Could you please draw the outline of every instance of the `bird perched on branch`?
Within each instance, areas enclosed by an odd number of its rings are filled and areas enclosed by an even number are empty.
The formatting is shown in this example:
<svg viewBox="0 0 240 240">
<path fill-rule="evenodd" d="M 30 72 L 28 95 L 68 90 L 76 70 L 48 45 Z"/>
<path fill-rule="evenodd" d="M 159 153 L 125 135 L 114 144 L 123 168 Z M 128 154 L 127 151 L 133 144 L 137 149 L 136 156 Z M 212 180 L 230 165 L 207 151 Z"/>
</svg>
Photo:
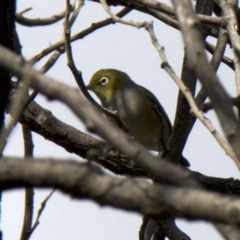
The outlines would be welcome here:
<svg viewBox="0 0 240 240">
<path fill-rule="evenodd" d="M 115 69 L 103 69 L 94 73 L 87 87 L 87 88 L 95 93 L 102 103 L 102 106 L 112 111 L 117 111 L 117 114 L 127 127 L 131 136 L 132 136 L 149 150 L 163 152 L 167 150 L 167 145 L 169 137 L 171 133 L 172 127 L 171 123 L 164 109 L 155 96 L 148 90 L 132 81 L 126 73 Z M 182 156 L 180 159 L 180 164 L 189 167 L 189 162 Z"/>
</svg>

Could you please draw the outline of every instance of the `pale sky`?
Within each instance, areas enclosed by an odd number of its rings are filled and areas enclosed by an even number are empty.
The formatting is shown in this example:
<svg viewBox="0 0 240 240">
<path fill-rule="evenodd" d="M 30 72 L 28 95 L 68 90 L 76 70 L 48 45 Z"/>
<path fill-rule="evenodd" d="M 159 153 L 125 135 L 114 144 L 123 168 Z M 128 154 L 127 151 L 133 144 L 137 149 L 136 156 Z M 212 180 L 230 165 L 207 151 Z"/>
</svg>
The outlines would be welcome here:
<svg viewBox="0 0 240 240">
<path fill-rule="evenodd" d="M 104 68 L 115 68 L 127 72 L 134 81 L 152 91 L 162 103 L 172 122 L 174 118 L 178 88 L 173 81 L 160 67 L 160 59 L 150 40 L 148 33 L 143 29 L 137 29 L 117 23 L 98 30 L 85 38 L 72 44 L 74 55 L 74 59 L 86 82 L 97 69 Z M 97 240 L 108 239 L 121 240 L 138 239 L 138 233 L 142 217 L 138 214 L 115 209 L 108 207 L 102 207 L 90 201 L 73 200 L 69 196 L 56 192 L 49 201 L 40 220 L 40 224 L 31 237 L 32 240 L 46 239 L 55 240 L 72 239 Z M 197 171 L 207 175 L 219 177 L 231 177 L 238 178 L 238 171 L 231 159 L 227 156 L 205 127 L 198 120 L 191 133 L 183 154 L 191 163 L 191 170 Z M 30 28 L 17 25 L 17 28 L 23 48 L 23 55 L 27 60 L 51 44 L 61 39 L 63 28 L 62 21 L 49 27 L 35 27 Z M 154 27 L 159 41 L 164 47 L 169 62 L 180 77 L 183 51 L 181 36 L 178 31 L 158 21 L 147 15 L 134 11 L 125 18 L 141 21 L 146 20 L 154 20 Z M 17 190 L 3 193 L 2 215 L 3 240 L 19 239 L 22 225 L 24 202 L 23 190 Z M 33 6 L 33 10 L 25 14 L 29 17 L 45 17 L 61 12 L 65 7 L 65 1 L 54 0 L 48 1 L 18 0 L 18 11 Z M 72 30 L 72 35 L 89 26 L 93 22 L 109 17 L 100 4 L 86 1 Z M 205 222 L 193 222 L 180 220 L 178 226 L 194 240 L 211 239 L 218 240 L 222 239 L 213 226 Z M 39 136 L 34 133 L 34 153 L 36 157 L 50 156 L 63 159 L 69 157 L 82 161 L 78 156 L 68 153 L 63 149 Z M 42 106 L 50 110 L 59 119 L 79 129 L 85 130 L 80 121 L 62 104 L 55 102 L 47 102 L 45 98 L 41 96 L 36 101 Z M 73 77 L 66 64 L 66 56 L 62 55 L 60 59 L 48 74 L 64 83 L 77 88 Z M 5 152 L 5 156 L 13 155 L 23 157 L 23 145 L 20 125 L 18 125 L 10 137 Z M 226 67 L 222 65 L 219 74 L 221 80 L 231 94 L 235 95 L 234 74 Z M 50 190 L 35 190 L 35 217 L 42 201 Z M 214 113 L 210 112 L 206 115 L 221 132 Z M 41 62 L 37 64 L 37 68 L 41 67 L 48 58 L 44 58 Z M 112 9 L 119 12 L 120 7 Z M 230 50 L 227 55 L 232 56 Z M 168 3 L 170 1 L 160 1 Z"/>
</svg>

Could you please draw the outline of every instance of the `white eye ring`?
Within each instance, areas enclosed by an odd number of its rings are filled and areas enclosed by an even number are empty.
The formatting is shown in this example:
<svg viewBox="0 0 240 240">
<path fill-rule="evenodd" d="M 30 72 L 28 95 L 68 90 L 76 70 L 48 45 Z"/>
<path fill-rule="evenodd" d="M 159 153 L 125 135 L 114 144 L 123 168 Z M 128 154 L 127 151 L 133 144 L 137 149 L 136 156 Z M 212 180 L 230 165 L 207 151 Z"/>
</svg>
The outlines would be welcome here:
<svg viewBox="0 0 240 240">
<path fill-rule="evenodd" d="M 103 77 L 99 80 L 101 85 L 103 86 L 107 84 L 109 80 L 108 79 L 107 77 Z"/>
</svg>

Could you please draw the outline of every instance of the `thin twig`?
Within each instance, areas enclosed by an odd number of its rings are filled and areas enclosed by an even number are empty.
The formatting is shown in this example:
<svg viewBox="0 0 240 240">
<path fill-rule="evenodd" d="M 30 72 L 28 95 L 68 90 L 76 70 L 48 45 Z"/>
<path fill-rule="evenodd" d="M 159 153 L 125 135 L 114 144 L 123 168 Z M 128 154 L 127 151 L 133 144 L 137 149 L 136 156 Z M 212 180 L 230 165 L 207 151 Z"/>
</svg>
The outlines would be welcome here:
<svg viewBox="0 0 240 240">
<path fill-rule="evenodd" d="M 29 239 L 30 237 L 37 227 L 39 225 L 40 221 L 39 221 L 44 209 L 45 209 L 46 205 L 48 201 L 51 197 L 55 191 L 55 189 L 53 189 L 46 197 L 41 204 L 41 207 L 39 208 L 37 216 L 35 221 L 33 225 L 29 234 Z"/>
<path fill-rule="evenodd" d="M 173 8 L 169 6 L 166 4 L 152 0 L 142 1 L 144 0 L 127 0 L 126 3 L 138 4 L 142 6 L 147 7 L 152 9 L 157 10 L 160 12 L 162 12 L 166 14 L 171 15 L 175 17 L 175 14 Z M 124 1 L 125 3 L 125 0 Z"/>
<path fill-rule="evenodd" d="M 77 18 L 79 14 L 80 10 L 84 3 L 82 0 L 76 0 L 74 7 L 74 10 L 71 17 L 69 21 L 69 25 L 72 26 Z M 68 9 L 70 15 L 71 9 L 71 5 L 69 2 L 69 6 Z"/>
<path fill-rule="evenodd" d="M 53 67 L 53 66 L 59 58 L 61 54 L 61 51 L 56 50 L 47 61 L 42 67 L 40 70 L 40 72 L 45 73 L 52 67 Z M 38 91 L 36 90 L 34 90 L 26 100 L 22 106 L 22 112 L 24 112 L 24 111 L 27 107 L 35 98 L 38 94 Z"/>
<path fill-rule="evenodd" d="M 212 57 L 211 62 L 210 62 L 216 73 L 218 69 L 225 51 L 228 40 L 228 35 L 226 29 L 220 29 L 219 34 L 219 35 L 215 50 Z M 201 87 L 196 97 L 195 97 L 197 105 L 199 106 L 200 105 L 204 102 L 207 97 L 207 95 L 206 91 L 204 87 Z"/>
<path fill-rule="evenodd" d="M 229 67 L 234 71 L 235 71 L 234 63 L 233 59 L 230 58 L 226 56 L 223 56 L 222 58 L 222 62 Z M 214 45 L 213 45 L 210 43 L 206 41 L 206 50 L 212 54 L 215 52 L 215 48 Z"/>
<path fill-rule="evenodd" d="M 135 22 L 132 20 L 125 20 L 119 17 L 115 14 L 113 13 L 109 7 L 106 2 L 106 0 L 100 0 L 101 3 L 106 12 L 108 13 L 115 22 L 117 22 L 128 25 L 133 26 L 139 28 L 145 27 L 146 23 L 145 21 L 143 22 Z"/>
<path fill-rule="evenodd" d="M 16 19 L 17 23 L 21 24 L 22 25 L 31 27 L 36 26 L 44 26 L 49 25 L 55 23 L 59 21 L 64 17 L 65 11 L 65 10 L 58 14 L 56 14 L 50 17 L 46 18 L 39 18 L 31 19 L 23 16 L 23 14 L 30 10 L 32 10 L 32 8 L 28 8 L 16 14 Z M 71 5 L 71 10 L 72 12 L 74 8 Z"/>
<path fill-rule="evenodd" d="M 202 111 L 204 112 L 208 112 L 209 110 L 213 109 L 213 106 L 211 102 L 207 102 L 205 103 L 200 106 Z M 234 98 L 232 98 L 231 101 L 233 106 L 240 108 L 240 96 Z"/>
<path fill-rule="evenodd" d="M 81 39 L 95 31 L 101 28 L 114 23 L 113 19 L 111 18 L 107 18 L 107 19 L 97 22 L 91 24 L 91 26 L 76 34 L 72 36 L 71 37 L 71 42 Z M 59 49 L 65 45 L 65 40 L 63 39 L 56 43 L 55 43 L 41 51 L 40 53 L 32 57 L 32 58 L 27 61 L 31 63 L 35 63 L 37 62 L 51 52 L 57 49 Z M 119 17 L 122 17 L 129 13 L 131 10 L 131 9 L 126 7 L 117 14 L 115 14 Z"/>
</svg>

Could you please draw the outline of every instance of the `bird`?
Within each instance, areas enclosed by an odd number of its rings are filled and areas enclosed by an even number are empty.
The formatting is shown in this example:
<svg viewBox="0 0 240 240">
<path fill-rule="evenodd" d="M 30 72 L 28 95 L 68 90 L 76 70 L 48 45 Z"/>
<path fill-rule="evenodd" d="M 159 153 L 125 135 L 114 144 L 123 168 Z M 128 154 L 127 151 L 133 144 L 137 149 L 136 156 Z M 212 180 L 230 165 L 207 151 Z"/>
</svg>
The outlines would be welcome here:
<svg viewBox="0 0 240 240">
<path fill-rule="evenodd" d="M 103 107 L 111 111 L 115 111 L 117 115 L 126 126 L 130 135 L 149 150 L 161 152 L 165 152 L 167 149 L 167 145 L 172 129 L 171 123 L 164 109 L 156 97 L 147 89 L 134 82 L 125 72 L 115 69 L 108 68 L 110 69 L 101 69 L 94 73 L 89 82 L 86 88 L 94 93 L 99 99 Z M 181 156 L 179 163 L 188 168 L 190 165 L 187 159 Z"/>
</svg>

